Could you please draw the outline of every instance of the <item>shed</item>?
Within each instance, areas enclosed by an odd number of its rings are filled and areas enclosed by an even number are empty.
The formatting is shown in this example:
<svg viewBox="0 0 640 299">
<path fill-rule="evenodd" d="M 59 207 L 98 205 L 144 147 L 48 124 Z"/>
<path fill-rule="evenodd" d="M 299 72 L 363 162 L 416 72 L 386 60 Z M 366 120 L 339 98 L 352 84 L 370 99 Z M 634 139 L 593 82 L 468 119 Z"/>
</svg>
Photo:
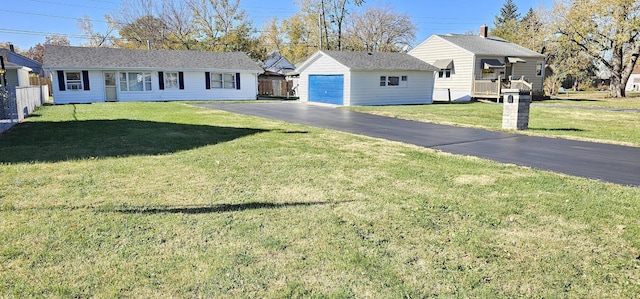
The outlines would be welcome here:
<svg viewBox="0 0 640 299">
<path fill-rule="evenodd" d="M 52 73 L 54 103 L 86 103 L 112 101 L 162 101 L 185 100 L 255 100 L 258 92 L 257 76 L 263 69 L 245 54 L 238 52 L 219 52 L 164 50 L 130 50 L 126 49 L 55 46 L 48 45 L 45 49 L 44 68 Z"/>
<path fill-rule="evenodd" d="M 382 105 L 417 104 L 427 104 L 432 103 L 432 98 L 435 67 L 405 53 L 358 52 L 342 51 L 318 51 L 296 69 L 300 76 L 298 94 L 303 101 L 349 106 Z"/>
</svg>

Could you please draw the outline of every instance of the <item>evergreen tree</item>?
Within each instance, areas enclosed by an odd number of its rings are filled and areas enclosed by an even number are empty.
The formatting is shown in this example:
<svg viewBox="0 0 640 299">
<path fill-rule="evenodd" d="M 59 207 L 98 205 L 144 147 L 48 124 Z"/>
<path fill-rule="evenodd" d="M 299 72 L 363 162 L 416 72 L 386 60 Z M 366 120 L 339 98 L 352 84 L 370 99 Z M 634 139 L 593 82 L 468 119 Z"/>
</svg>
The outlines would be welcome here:
<svg viewBox="0 0 640 299">
<path fill-rule="evenodd" d="M 500 14 L 495 16 L 494 27 L 491 31 L 491 35 L 494 36 L 499 37 L 512 42 L 517 42 L 518 32 L 518 24 L 520 20 L 520 14 L 518 13 L 518 9 L 513 0 L 506 0 L 503 6 L 500 10 Z"/>
</svg>

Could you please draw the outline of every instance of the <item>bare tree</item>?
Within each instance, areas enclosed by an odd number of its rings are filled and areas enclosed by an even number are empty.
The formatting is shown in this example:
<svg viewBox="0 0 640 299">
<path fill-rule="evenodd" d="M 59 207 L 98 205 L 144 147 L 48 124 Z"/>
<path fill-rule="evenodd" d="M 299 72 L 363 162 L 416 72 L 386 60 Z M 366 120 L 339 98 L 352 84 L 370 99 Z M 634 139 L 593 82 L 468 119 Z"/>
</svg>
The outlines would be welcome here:
<svg viewBox="0 0 640 299">
<path fill-rule="evenodd" d="M 87 46 L 92 47 L 110 47 L 113 43 L 116 38 L 114 33 L 117 31 L 118 25 L 112 17 L 107 14 L 104 17 L 107 23 L 107 28 L 104 33 L 95 31 L 93 25 L 93 21 L 86 14 L 82 19 L 78 19 L 78 27 L 88 39 Z"/>
<path fill-rule="evenodd" d="M 392 8 L 387 5 L 383 7 L 371 7 L 362 13 L 354 14 L 349 23 L 347 29 L 347 43 L 346 48 L 353 50 L 389 52 L 396 51 L 400 51 L 415 40 L 416 27 L 408 15 L 398 13 Z"/>
<path fill-rule="evenodd" d="M 169 32 L 168 39 L 168 47 L 172 49 L 190 49 L 194 48 L 196 42 L 194 36 L 196 32 L 193 20 L 193 13 L 189 5 L 181 1 L 168 1 L 163 4 L 161 18 L 163 21 Z"/>
</svg>

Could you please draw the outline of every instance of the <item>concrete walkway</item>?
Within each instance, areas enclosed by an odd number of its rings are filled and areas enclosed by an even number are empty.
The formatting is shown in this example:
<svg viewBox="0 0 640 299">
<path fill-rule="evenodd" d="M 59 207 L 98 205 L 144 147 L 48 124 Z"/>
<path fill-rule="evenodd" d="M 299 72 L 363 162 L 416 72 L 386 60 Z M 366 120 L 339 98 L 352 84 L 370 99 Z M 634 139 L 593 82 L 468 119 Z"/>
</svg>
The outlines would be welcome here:
<svg viewBox="0 0 640 299">
<path fill-rule="evenodd" d="M 623 185 L 640 186 L 640 148 L 607 144 L 530 136 L 468 128 L 449 126 L 391 118 L 347 110 L 295 102 L 269 102 L 271 103 L 197 104 L 203 107 L 297 123 L 407 143 L 456 154 L 475 156 L 500 162 L 509 163 L 562 173 L 575 176 L 590 178 Z"/>
</svg>

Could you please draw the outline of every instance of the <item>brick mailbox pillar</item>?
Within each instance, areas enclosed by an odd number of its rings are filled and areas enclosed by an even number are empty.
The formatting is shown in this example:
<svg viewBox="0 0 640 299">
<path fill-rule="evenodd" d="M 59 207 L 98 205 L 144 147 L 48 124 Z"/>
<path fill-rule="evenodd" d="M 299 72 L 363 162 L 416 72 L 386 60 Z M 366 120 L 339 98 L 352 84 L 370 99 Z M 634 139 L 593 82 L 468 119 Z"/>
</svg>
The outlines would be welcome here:
<svg viewBox="0 0 640 299">
<path fill-rule="evenodd" d="M 528 129 L 531 98 L 530 92 L 526 90 L 512 89 L 503 89 L 502 92 L 504 93 L 503 100 L 503 112 L 502 129 L 520 130 L 524 130 Z"/>
</svg>

